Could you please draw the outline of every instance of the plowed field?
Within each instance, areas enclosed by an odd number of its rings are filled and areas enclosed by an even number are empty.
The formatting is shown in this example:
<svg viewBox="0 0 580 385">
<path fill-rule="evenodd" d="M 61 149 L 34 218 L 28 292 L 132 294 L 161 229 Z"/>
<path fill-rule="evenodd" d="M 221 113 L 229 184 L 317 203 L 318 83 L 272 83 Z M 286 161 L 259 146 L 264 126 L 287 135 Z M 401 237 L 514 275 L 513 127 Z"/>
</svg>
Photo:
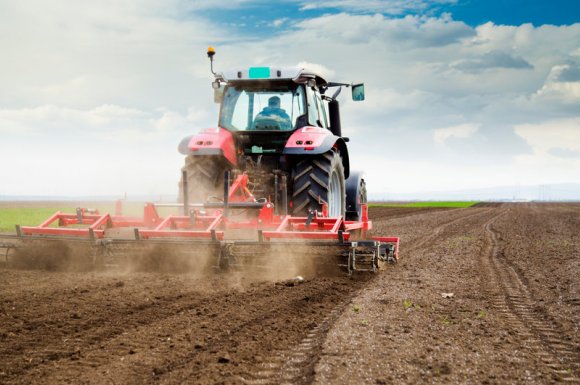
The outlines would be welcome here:
<svg viewBox="0 0 580 385">
<path fill-rule="evenodd" d="M 370 213 L 377 234 L 401 236 L 401 262 L 374 276 L 346 277 L 312 277 L 301 283 L 252 280 L 220 274 L 201 277 L 188 274 L 128 273 L 111 269 L 95 272 L 51 272 L 39 270 L 17 270 L 0 263 L 0 384 L 143 384 L 220 383 L 229 384 L 308 383 L 331 384 L 466 383 L 580 383 L 580 204 L 506 204 L 457 209 L 429 209 L 374 208 Z"/>
</svg>

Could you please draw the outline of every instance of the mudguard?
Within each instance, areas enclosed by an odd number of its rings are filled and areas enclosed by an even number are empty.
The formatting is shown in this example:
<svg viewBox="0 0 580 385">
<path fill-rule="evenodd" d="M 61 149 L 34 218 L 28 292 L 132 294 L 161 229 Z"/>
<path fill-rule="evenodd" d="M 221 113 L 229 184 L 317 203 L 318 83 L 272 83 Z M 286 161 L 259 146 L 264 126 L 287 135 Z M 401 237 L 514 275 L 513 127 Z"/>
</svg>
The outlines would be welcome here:
<svg viewBox="0 0 580 385">
<path fill-rule="evenodd" d="M 222 156 L 228 160 L 232 165 L 237 166 L 237 159 L 234 139 L 232 133 L 222 128 L 218 127 L 219 128 L 209 128 L 201 131 L 200 133 L 186 137 L 181 141 L 178 147 L 179 152 L 185 155 L 198 156 L 209 156 L 213 155 Z"/>
<path fill-rule="evenodd" d="M 340 151 L 342 158 L 344 168 L 345 178 L 348 178 L 350 173 L 349 166 L 349 162 L 348 149 L 343 138 L 333 135 L 329 130 L 319 127 L 307 126 L 297 130 L 291 135 L 286 144 L 284 149 L 283 154 L 288 155 L 318 155 L 329 151 L 334 147 Z"/>
</svg>

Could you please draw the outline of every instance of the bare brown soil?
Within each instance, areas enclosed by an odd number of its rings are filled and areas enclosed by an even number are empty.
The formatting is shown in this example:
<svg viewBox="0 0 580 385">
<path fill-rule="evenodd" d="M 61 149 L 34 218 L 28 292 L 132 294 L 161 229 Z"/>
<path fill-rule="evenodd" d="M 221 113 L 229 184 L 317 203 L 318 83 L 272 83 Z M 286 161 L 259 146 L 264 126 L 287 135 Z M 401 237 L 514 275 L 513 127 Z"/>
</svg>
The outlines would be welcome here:
<svg viewBox="0 0 580 385">
<path fill-rule="evenodd" d="M 74 384 L 277 383 L 369 383 L 373 384 L 422 383 L 547 383 L 580 380 L 580 204 L 506 204 L 497 206 L 447 210 L 370 210 L 377 234 L 402 236 L 400 263 L 373 277 L 315 277 L 305 282 L 252 280 L 237 274 L 217 274 L 201 277 L 190 274 L 104 271 L 92 272 L 58 272 L 0 267 L 0 384 Z"/>
</svg>

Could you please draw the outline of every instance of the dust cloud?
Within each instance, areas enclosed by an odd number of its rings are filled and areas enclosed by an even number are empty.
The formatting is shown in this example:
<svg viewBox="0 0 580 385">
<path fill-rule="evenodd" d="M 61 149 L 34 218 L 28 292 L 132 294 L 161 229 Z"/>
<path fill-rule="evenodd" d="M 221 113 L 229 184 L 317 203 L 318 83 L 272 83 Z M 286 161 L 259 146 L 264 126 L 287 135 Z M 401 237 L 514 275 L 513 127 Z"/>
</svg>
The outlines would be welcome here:
<svg viewBox="0 0 580 385">
<path fill-rule="evenodd" d="M 194 279 L 210 277 L 216 278 L 228 287 L 242 289 L 255 282 L 279 282 L 300 276 L 309 279 L 320 276 L 345 275 L 339 268 L 340 258 L 332 248 L 308 246 L 299 241 L 279 245 L 267 243 L 259 244 L 239 244 L 233 241 L 222 248 L 218 245 L 189 243 L 185 244 L 155 243 L 139 243 L 103 256 L 87 245 L 63 241 L 42 241 L 31 242 L 20 248 L 10 257 L 10 265 L 19 269 L 80 272 L 85 271 L 98 271 L 123 275 L 130 275 L 134 273 L 157 273 L 186 275 Z"/>
<path fill-rule="evenodd" d="M 72 244 L 59 240 L 35 240 L 26 243 L 23 247 L 18 247 L 10 259 L 9 265 L 18 269 L 44 270 L 51 271 L 87 271 L 95 269 L 99 263 L 90 245 L 84 244 Z"/>
<path fill-rule="evenodd" d="M 118 266 L 123 273 L 142 272 L 150 272 L 184 274 L 189 274 L 196 277 L 199 277 L 211 274 L 213 269 L 215 251 L 216 247 L 211 245 L 198 245 L 192 244 L 184 245 L 174 244 L 151 244 L 144 245 L 135 250 L 123 253 L 117 259 Z"/>
<path fill-rule="evenodd" d="M 127 240 L 127 243 L 111 244 L 105 248 L 87 242 L 45 239 L 28 241 L 14 252 L 10 257 L 10 266 L 21 269 L 56 271 L 100 271 L 124 275 L 135 273 L 154 273 L 185 274 L 195 278 L 214 277 L 233 288 L 243 288 L 255 282 L 277 282 L 294 278 L 300 276 L 308 279 L 319 276 L 333 276 L 345 274 L 339 269 L 340 257 L 335 249 L 309 245 L 299 239 L 289 240 L 282 244 L 271 242 L 258 243 L 258 233 L 256 229 L 236 229 L 226 230 L 222 245 L 196 241 L 178 243 L 150 240 L 135 243 L 131 238 L 134 232 L 120 229 L 110 229 L 106 236 L 115 239 Z M 255 211 L 239 212 L 233 211 L 231 218 L 236 222 L 255 220 Z"/>
</svg>

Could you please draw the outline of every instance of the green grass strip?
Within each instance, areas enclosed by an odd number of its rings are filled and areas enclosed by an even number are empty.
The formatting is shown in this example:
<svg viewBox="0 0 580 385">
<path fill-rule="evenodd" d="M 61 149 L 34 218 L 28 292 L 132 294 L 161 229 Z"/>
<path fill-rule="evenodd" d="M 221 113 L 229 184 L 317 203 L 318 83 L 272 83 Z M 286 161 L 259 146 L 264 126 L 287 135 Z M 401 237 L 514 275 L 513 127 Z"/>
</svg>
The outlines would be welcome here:
<svg viewBox="0 0 580 385">
<path fill-rule="evenodd" d="M 0 232 L 15 232 L 15 225 L 18 224 L 24 226 L 36 226 L 43 222 L 58 211 L 69 214 L 76 214 L 76 207 L 87 207 L 97 209 L 101 215 L 107 213 L 114 215 L 115 211 L 115 203 L 102 202 L 95 204 L 91 203 L 87 204 L 81 202 L 76 206 L 68 206 L 16 207 L 0 207 Z M 122 208 L 122 215 L 138 217 L 143 217 L 143 202 L 124 202 Z M 171 214 L 180 214 L 179 209 L 169 208 L 158 208 L 159 215 L 164 216 Z M 57 221 L 52 227 L 57 226 Z"/>
<path fill-rule="evenodd" d="M 17 224 L 25 226 L 34 226 L 38 225 L 48 218 L 53 214 L 58 211 L 75 214 L 77 208 L 71 207 L 2 207 L 0 210 L 0 231 L 5 232 L 15 232 L 15 225 Z"/>
</svg>

